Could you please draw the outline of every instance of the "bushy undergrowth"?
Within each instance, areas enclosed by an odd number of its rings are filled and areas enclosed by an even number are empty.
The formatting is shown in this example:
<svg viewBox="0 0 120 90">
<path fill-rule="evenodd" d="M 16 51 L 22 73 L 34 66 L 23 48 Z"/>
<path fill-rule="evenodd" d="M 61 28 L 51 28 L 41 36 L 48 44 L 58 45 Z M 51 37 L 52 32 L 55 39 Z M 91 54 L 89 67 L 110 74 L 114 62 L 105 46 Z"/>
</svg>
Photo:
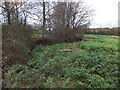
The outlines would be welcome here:
<svg viewBox="0 0 120 90">
<path fill-rule="evenodd" d="M 4 85 L 6 84 L 5 88 L 6 87 L 29 87 L 29 88 L 33 87 L 54 88 L 104 88 L 116 88 L 118 84 L 118 42 L 117 38 L 114 38 L 106 36 L 99 36 L 91 35 L 93 36 L 88 35 L 87 37 L 96 38 L 92 41 L 86 41 L 71 43 L 65 43 L 48 46 L 40 46 L 36 47 L 32 53 L 32 57 L 28 60 L 27 66 L 14 66 L 9 69 L 5 75 L 5 80 Z M 17 72 L 18 68 L 19 68 L 21 67 L 23 68 L 21 71 Z M 72 51 L 62 51 L 65 49 L 69 49 Z M 27 69 L 26 69 L 23 67 L 27 67 Z"/>
<path fill-rule="evenodd" d="M 27 59 L 29 55 L 28 54 L 29 49 L 30 51 L 31 39 L 31 27 L 29 26 L 24 27 L 18 23 L 14 23 L 16 24 L 8 25 L 2 25 L 2 40 L 3 38 L 2 42 L 3 40 L 2 47 L 3 45 L 2 50 L 3 54 L 2 59 L 2 66 L 5 67 L 9 66 L 10 65 L 21 63 L 26 63 Z"/>
</svg>

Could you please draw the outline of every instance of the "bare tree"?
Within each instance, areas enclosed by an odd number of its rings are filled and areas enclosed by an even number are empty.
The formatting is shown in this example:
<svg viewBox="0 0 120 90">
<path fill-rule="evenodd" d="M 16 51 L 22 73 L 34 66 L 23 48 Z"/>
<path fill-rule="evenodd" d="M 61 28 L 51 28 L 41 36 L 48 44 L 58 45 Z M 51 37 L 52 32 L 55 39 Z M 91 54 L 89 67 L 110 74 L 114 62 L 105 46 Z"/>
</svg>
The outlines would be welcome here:
<svg viewBox="0 0 120 90">
<path fill-rule="evenodd" d="M 17 1 L 13 2 L 5 2 L 5 0 L 2 4 L 1 6 L 0 4 L 0 6 L 2 9 L 2 13 L 0 14 L 4 17 L 5 21 L 5 24 L 7 22 L 9 24 L 16 22 L 20 22 L 19 23 L 21 22 L 22 24 L 26 24 L 26 22 L 29 15 L 30 17 L 31 13 L 30 13 L 33 6 L 33 5 L 30 4 L 30 2 L 21 2 Z"/>
<path fill-rule="evenodd" d="M 46 35 L 46 32 L 50 32 L 50 31 L 52 28 L 52 17 L 53 19 L 52 14 L 54 8 L 58 6 L 55 5 L 51 2 L 45 2 L 45 0 L 41 0 L 43 1 L 37 1 L 33 4 L 36 6 L 32 9 L 34 10 L 32 14 L 31 12 L 31 16 L 36 17 L 38 18 L 34 19 L 36 22 L 35 22 L 40 28 L 41 30 L 42 28 L 42 36 L 43 38 L 45 33 Z"/>
<path fill-rule="evenodd" d="M 7 20 L 5 21 L 9 24 L 13 23 L 11 22 L 15 22 L 19 21 L 19 10 L 20 8 L 23 4 L 20 2 L 3 2 L 1 6 L 0 4 L 0 6 L 2 9 L 2 13 L 1 14 L 5 17 L 3 18 Z"/>
<path fill-rule="evenodd" d="M 8 24 L 12 23 L 11 22 L 11 7 L 10 2 L 3 2 L 0 6 L 2 9 L 2 13 L 1 13 L 4 17 L 5 18 L 6 18 Z"/>
<path fill-rule="evenodd" d="M 59 32 L 55 35 L 58 35 L 59 38 L 59 35 L 57 34 L 60 34 L 60 36 L 63 35 L 62 37 L 64 36 L 66 37 L 71 36 L 69 35 L 71 31 L 69 30 L 72 30 L 72 35 L 74 31 L 75 32 L 76 32 L 75 29 L 76 31 L 79 27 L 79 29 L 84 27 L 85 28 L 89 26 L 91 19 L 92 11 L 94 10 L 91 10 L 87 7 L 83 5 L 85 4 L 81 1 L 77 2 L 60 2 L 56 3 L 58 4 L 58 7 L 55 7 L 53 13 L 54 24 L 54 28 L 55 32 Z M 83 30 L 82 28 L 81 31 Z"/>
</svg>

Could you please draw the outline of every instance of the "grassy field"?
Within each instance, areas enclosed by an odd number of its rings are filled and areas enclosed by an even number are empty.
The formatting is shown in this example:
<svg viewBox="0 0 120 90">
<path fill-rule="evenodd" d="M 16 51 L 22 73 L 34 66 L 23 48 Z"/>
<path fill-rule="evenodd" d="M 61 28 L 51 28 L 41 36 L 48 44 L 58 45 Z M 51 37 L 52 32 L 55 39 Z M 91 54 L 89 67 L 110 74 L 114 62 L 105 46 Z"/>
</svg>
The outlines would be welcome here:
<svg viewBox="0 0 120 90">
<path fill-rule="evenodd" d="M 27 65 L 15 65 L 11 67 L 5 75 L 7 77 L 5 81 L 9 81 L 9 84 L 6 84 L 6 87 L 33 87 L 54 88 L 105 88 L 116 88 L 118 84 L 118 37 L 105 36 L 99 35 L 85 35 L 85 37 L 89 38 L 93 38 L 93 40 L 91 41 L 85 41 L 70 43 L 65 43 L 52 45 L 46 46 L 39 46 L 34 49 L 32 53 L 32 56 L 28 61 Z"/>
</svg>

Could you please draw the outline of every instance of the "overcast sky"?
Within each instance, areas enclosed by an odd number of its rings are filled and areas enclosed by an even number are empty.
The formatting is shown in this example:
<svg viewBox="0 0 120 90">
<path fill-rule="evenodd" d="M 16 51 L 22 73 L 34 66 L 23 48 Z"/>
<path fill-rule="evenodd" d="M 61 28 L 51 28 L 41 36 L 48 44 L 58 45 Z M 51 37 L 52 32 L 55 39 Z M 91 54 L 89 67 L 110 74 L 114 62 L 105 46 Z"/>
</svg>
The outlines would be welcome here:
<svg viewBox="0 0 120 90">
<path fill-rule="evenodd" d="M 85 3 L 95 10 L 95 16 L 93 18 L 93 22 L 91 26 L 92 27 L 111 27 L 118 26 L 118 3 L 120 0 L 82 0 L 86 2 Z"/>
</svg>

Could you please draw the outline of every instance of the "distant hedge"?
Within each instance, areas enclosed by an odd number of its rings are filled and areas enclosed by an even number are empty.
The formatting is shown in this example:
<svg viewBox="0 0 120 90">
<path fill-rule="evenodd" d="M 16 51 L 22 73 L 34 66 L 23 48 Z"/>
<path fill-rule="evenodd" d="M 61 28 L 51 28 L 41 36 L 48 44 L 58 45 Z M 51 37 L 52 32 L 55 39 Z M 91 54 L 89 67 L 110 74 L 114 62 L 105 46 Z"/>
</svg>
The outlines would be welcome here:
<svg viewBox="0 0 120 90">
<path fill-rule="evenodd" d="M 94 34 L 107 35 L 119 35 L 119 28 L 98 28 L 94 29 L 90 29 L 85 31 L 86 34 Z"/>
</svg>

